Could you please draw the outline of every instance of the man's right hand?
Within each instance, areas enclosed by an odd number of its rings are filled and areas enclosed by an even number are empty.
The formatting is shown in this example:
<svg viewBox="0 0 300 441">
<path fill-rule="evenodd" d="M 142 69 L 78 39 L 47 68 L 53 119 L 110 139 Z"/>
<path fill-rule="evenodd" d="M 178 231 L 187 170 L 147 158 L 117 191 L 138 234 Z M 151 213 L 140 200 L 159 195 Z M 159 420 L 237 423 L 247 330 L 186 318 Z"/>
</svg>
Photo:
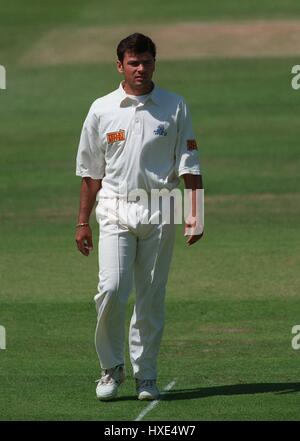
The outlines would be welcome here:
<svg viewBox="0 0 300 441">
<path fill-rule="evenodd" d="M 76 229 L 76 233 L 75 238 L 77 245 L 78 250 L 84 255 L 87 256 L 89 255 L 93 248 L 92 237 L 92 231 L 90 227 L 88 226 L 84 226 Z"/>
</svg>

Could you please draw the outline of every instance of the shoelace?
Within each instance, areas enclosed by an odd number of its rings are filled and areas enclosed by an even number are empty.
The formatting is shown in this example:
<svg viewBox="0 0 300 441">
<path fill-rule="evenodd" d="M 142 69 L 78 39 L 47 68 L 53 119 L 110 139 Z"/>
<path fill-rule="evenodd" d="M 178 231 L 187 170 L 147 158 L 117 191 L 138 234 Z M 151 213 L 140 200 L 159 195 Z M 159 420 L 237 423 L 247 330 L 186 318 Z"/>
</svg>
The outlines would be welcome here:
<svg viewBox="0 0 300 441">
<path fill-rule="evenodd" d="M 98 380 L 97 381 L 101 384 L 109 384 L 113 382 L 114 380 L 110 373 L 107 374 L 103 376 Z"/>
<path fill-rule="evenodd" d="M 109 384 L 115 381 L 117 383 L 119 383 L 121 381 L 113 377 L 114 373 L 120 369 L 120 367 L 117 367 L 113 369 L 108 369 L 104 370 L 103 374 L 101 378 L 95 381 L 96 383 L 103 384 Z"/>
</svg>

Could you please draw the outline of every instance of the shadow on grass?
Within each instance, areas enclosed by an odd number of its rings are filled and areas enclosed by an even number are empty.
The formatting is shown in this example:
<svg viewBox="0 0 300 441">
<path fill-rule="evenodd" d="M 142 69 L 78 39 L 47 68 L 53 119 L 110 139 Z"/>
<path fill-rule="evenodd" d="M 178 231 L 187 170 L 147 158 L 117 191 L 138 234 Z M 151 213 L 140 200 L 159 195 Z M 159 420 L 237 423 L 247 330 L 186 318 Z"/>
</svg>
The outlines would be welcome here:
<svg viewBox="0 0 300 441">
<path fill-rule="evenodd" d="M 300 383 L 253 383 L 249 384 L 242 384 L 219 386 L 207 387 L 191 389 L 182 389 L 172 390 L 161 394 L 160 400 L 164 401 L 196 399 L 214 396 L 239 395 L 248 395 L 265 393 L 286 394 L 300 392 Z M 136 395 L 127 396 L 121 396 L 109 402 L 132 401 L 136 401 Z"/>
<path fill-rule="evenodd" d="M 266 393 L 285 394 L 300 392 L 300 383 L 255 383 L 251 384 L 241 384 L 221 386 L 207 387 L 192 389 L 177 389 L 161 395 L 161 400 L 167 401 L 172 400 L 182 400 L 202 398 L 213 396 L 240 395 L 246 395 Z"/>
</svg>

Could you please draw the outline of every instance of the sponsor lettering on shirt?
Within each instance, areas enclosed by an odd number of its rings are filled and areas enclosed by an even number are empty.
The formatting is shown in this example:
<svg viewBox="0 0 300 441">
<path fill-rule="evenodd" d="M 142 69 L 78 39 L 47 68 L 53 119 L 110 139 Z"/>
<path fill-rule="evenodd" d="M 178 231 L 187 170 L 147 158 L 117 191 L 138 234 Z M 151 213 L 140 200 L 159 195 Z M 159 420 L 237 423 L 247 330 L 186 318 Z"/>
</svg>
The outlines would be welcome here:
<svg viewBox="0 0 300 441">
<path fill-rule="evenodd" d="M 107 133 L 106 135 L 108 144 L 111 144 L 118 141 L 124 141 L 125 139 L 125 130 L 120 129 L 119 131 L 111 132 Z"/>
</svg>

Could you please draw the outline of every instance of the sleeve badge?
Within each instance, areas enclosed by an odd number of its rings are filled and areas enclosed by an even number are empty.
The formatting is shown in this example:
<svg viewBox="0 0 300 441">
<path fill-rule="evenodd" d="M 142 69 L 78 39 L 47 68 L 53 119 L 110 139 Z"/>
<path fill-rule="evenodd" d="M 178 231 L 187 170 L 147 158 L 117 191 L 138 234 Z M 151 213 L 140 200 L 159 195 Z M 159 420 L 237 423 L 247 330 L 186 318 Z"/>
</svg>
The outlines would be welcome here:
<svg viewBox="0 0 300 441">
<path fill-rule="evenodd" d="M 190 150 L 197 150 L 197 143 L 195 139 L 188 139 L 187 142 L 187 149 Z"/>
</svg>

